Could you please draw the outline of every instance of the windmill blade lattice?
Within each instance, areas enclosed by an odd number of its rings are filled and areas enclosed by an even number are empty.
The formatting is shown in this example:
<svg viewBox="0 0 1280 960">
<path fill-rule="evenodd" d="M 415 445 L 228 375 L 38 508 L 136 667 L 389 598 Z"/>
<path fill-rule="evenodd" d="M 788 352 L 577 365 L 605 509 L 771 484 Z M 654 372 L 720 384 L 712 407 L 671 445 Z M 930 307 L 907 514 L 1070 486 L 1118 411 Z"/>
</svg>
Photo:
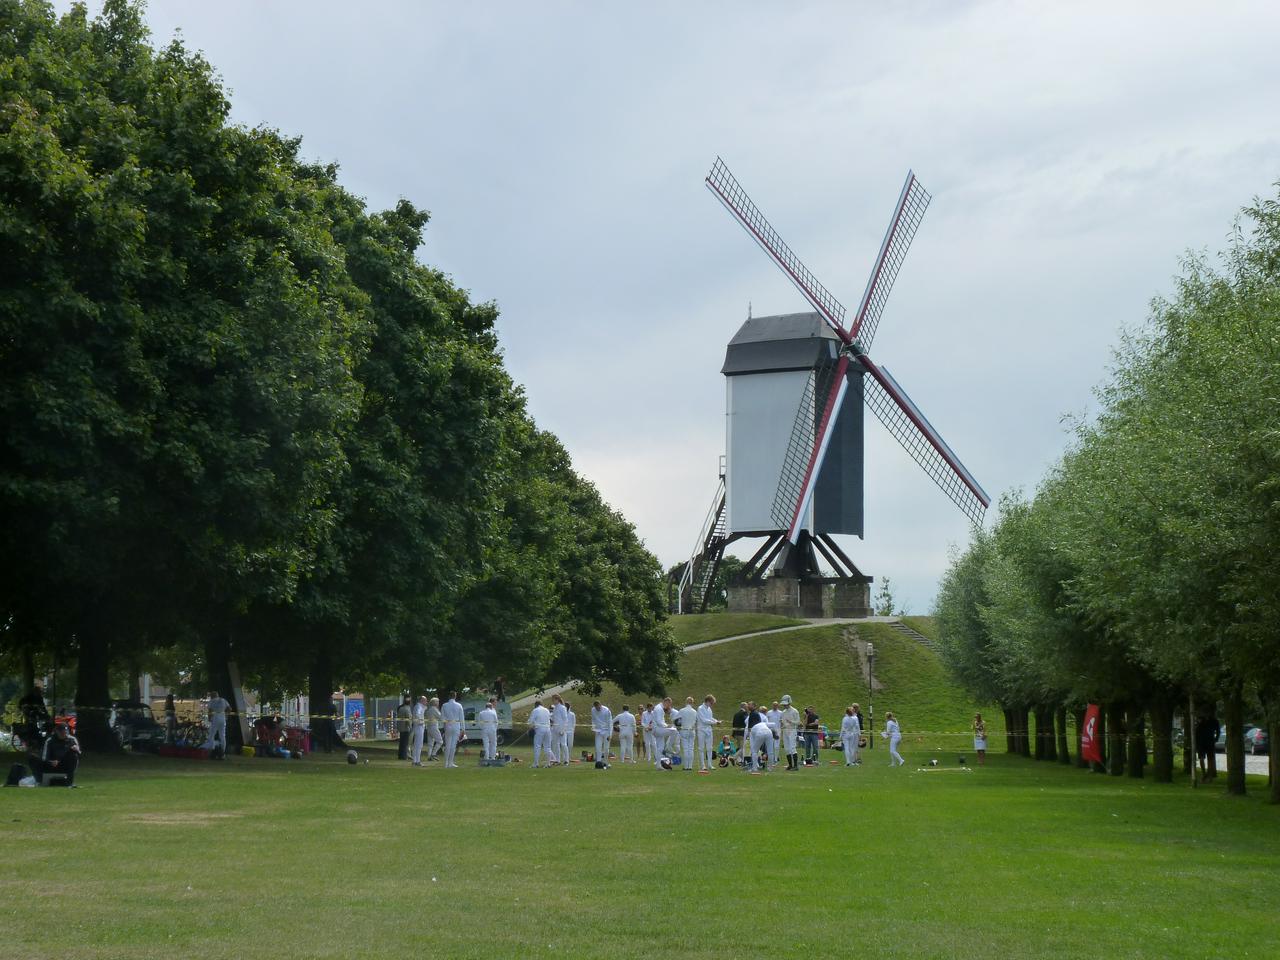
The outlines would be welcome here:
<svg viewBox="0 0 1280 960">
<path fill-rule="evenodd" d="M 862 355 L 859 359 L 871 375 L 864 380 L 864 395 L 866 404 L 890 432 L 937 485 L 975 525 L 981 526 L 990 498 L 958 459 L 945 442 L 886 369 L 878 367 Z"/>
<path fill-rule="evenodd" d="M 891 290 L 917 230 L 931 200 L 931 196 L 922 186 L 913 172 L 909 172 L 869 279 L 851 331 L 852 338 L 857 339 L 864 350 L 869 350 Z"/>
<path fill-rule="evenodd" d="M 834 424 L 849 366 L 849 359 L 842 357 L 820 365 L 806 382 L 793 424 L 771 510 L 771 517 L 780 529 L 787 530 L 793 543 L 813 484 L 820 473 L 826 447 L 824 440 Z M 822 408 L 817 406 L 817 398 L 823 398 Z"/>
<path fill-rule="evenodd" d="M 722 159 L 718 157 L 705 181 L 708 187 L 783 271 L 803 295 L 844 342 L 850 342 L 849 334 L 844 327 L 846 309 L 817 279 L 780 237 L 733 176 Z"/>
</svg>

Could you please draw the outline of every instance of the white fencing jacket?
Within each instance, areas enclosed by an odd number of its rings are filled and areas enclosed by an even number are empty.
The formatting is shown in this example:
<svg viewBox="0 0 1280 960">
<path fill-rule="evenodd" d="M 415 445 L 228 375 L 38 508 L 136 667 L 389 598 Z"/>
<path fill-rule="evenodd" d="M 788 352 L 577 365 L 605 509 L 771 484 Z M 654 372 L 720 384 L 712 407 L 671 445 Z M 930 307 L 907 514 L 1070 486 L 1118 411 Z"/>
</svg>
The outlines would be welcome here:
<svg viewBox="0 0 1280 960">
<path fill-rule="evenodd" d="M 603 704 L 600 708 L 591 707 L 591 716 L 592 728 L 595 733 L 602 736 L 611 736 L 613 719 L 610 709 Z"/>
<path fill-rule="evenodd" d="M 476 718 L 480 729 L 485 732 L 492 732 L 496 733 L 498 722 L 498 717 L 496 711 L 492 708 L 487 706 L 477 713 Z"/>
<path fill-rule="evenodd" d="M 678 711 L 678 715 L 680 719 L 680 730 L 682 735 L 687 735 L 691 736 L 694 734 L 698 716 L 697 711 L 693 706 L 687 704 Z"/>
<path fill-rule="evenodd" d="M 634 737 L 636 726 L 636 717 L 629 710 L 625 710 L 617 716 L 616 720 L 619 730 L 620 737 Z"/>
<path fill-rule="evenodd" d="M 714 717 L 712 709 L 705 701 L 702 705 L 697 708 L 696 715 L 697 719 L 696 724 L 698 730 L 710 732 L 713 726 L 720 722 Z"/>
<path fill-rule="evenodd" d="M 551 715 L 549 710 L 545 706 L 537 705 L 531 710 L 529 721 L 529 725 L 536 730 L 549 730 L 551 723 Z"/>
</svg>

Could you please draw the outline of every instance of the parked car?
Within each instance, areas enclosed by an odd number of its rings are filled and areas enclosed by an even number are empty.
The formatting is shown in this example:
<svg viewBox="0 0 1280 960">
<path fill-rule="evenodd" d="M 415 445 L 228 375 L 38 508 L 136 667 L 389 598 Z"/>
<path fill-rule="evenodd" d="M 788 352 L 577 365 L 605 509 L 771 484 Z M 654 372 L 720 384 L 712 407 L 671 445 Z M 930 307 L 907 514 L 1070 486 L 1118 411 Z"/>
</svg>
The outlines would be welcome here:
<svg viewBox="0 0 1280 960">
<path fill-rule="evenodd" d="M 110 724 L 122 746 L 128 747 L 136 751 L 154 751 L 165 742 L 165 729 L 155 718 L 150 705 L 139 701 L 127 700 L 114 700 L 111 706 Z"/>
<path fill-rule="evenodd" d="M 1219 736 L 1215 742 L 1215 751 L 1219 753 L 1225 753 L 1226 749 L 1226 743 L 1227 729 L 1225 723 L 1221 725 Z M 1254 724 L 1244 724 L 1244 742 L 1246 751 L 1248 749 L 1250 736 L 1254 730 L 1259 729 Z"/>
<path fill-rule="evenodd" d="M 1249 730 L 1245 735 L 1245 750 L 1253 755 L 1269 754 L 1269 737 L 1267 729 L 1263 727 L 1256 727 Z"/>
</svg>

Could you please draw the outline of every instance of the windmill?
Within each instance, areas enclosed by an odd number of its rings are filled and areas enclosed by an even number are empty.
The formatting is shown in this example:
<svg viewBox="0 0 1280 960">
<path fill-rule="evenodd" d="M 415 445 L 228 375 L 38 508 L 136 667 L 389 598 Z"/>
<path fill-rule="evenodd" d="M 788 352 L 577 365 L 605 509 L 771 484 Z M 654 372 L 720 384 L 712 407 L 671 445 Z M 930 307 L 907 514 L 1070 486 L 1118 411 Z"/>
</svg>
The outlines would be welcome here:
<svg viewBox="0 0 1280 960">
<path fill-rule="evenodd" d="M 868 353 L 898 272 L 931 199 L 912 172 L 908 174 L 856 313 L 846 326 L 846 310 L 794 254 L 747 195 L 719 157 L 705 180 L 707 186 L 803 295 L 814 312 L 749 319 L 730 342 L 726 356 L 728 434 L 717 491 L 691 557 L 676 587 L 675 610 L 686 613 L 705 609 L 726 545 L 745 536 L 766 540 L 740 573 L 738 586 L 762 590 L 769 570 L 774 590 L 747 603 L 753 609 L 796 610 L 807 616 L 823 616 L 822 587 L 834 583 L 844 614 L 869 608 L 869 581 L 831 538 L 833 533 L 862 535 L 862 408 L 864 403 L 924 470 L 976 526 L 981 523 L 990 498 L 887 369 L 872 361 Z M 837 573 L 825 578 L 819 556 Z"/>
</svg>

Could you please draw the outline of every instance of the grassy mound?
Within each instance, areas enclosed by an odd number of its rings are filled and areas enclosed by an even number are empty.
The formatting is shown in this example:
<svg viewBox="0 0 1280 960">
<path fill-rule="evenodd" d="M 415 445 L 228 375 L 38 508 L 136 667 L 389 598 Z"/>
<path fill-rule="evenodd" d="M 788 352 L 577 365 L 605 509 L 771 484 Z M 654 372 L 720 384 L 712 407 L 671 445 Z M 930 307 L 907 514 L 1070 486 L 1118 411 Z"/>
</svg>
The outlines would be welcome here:
<svg viewBox="0 0 1280 960">
<path fill-rule="evenodd" d="M 780 629 L 800 625 L 807 621 L 767 614 L 735 613 L 685 614 L 670 619 L 675 639 L 684 646 L 755 632 Z"/>
</svg>

